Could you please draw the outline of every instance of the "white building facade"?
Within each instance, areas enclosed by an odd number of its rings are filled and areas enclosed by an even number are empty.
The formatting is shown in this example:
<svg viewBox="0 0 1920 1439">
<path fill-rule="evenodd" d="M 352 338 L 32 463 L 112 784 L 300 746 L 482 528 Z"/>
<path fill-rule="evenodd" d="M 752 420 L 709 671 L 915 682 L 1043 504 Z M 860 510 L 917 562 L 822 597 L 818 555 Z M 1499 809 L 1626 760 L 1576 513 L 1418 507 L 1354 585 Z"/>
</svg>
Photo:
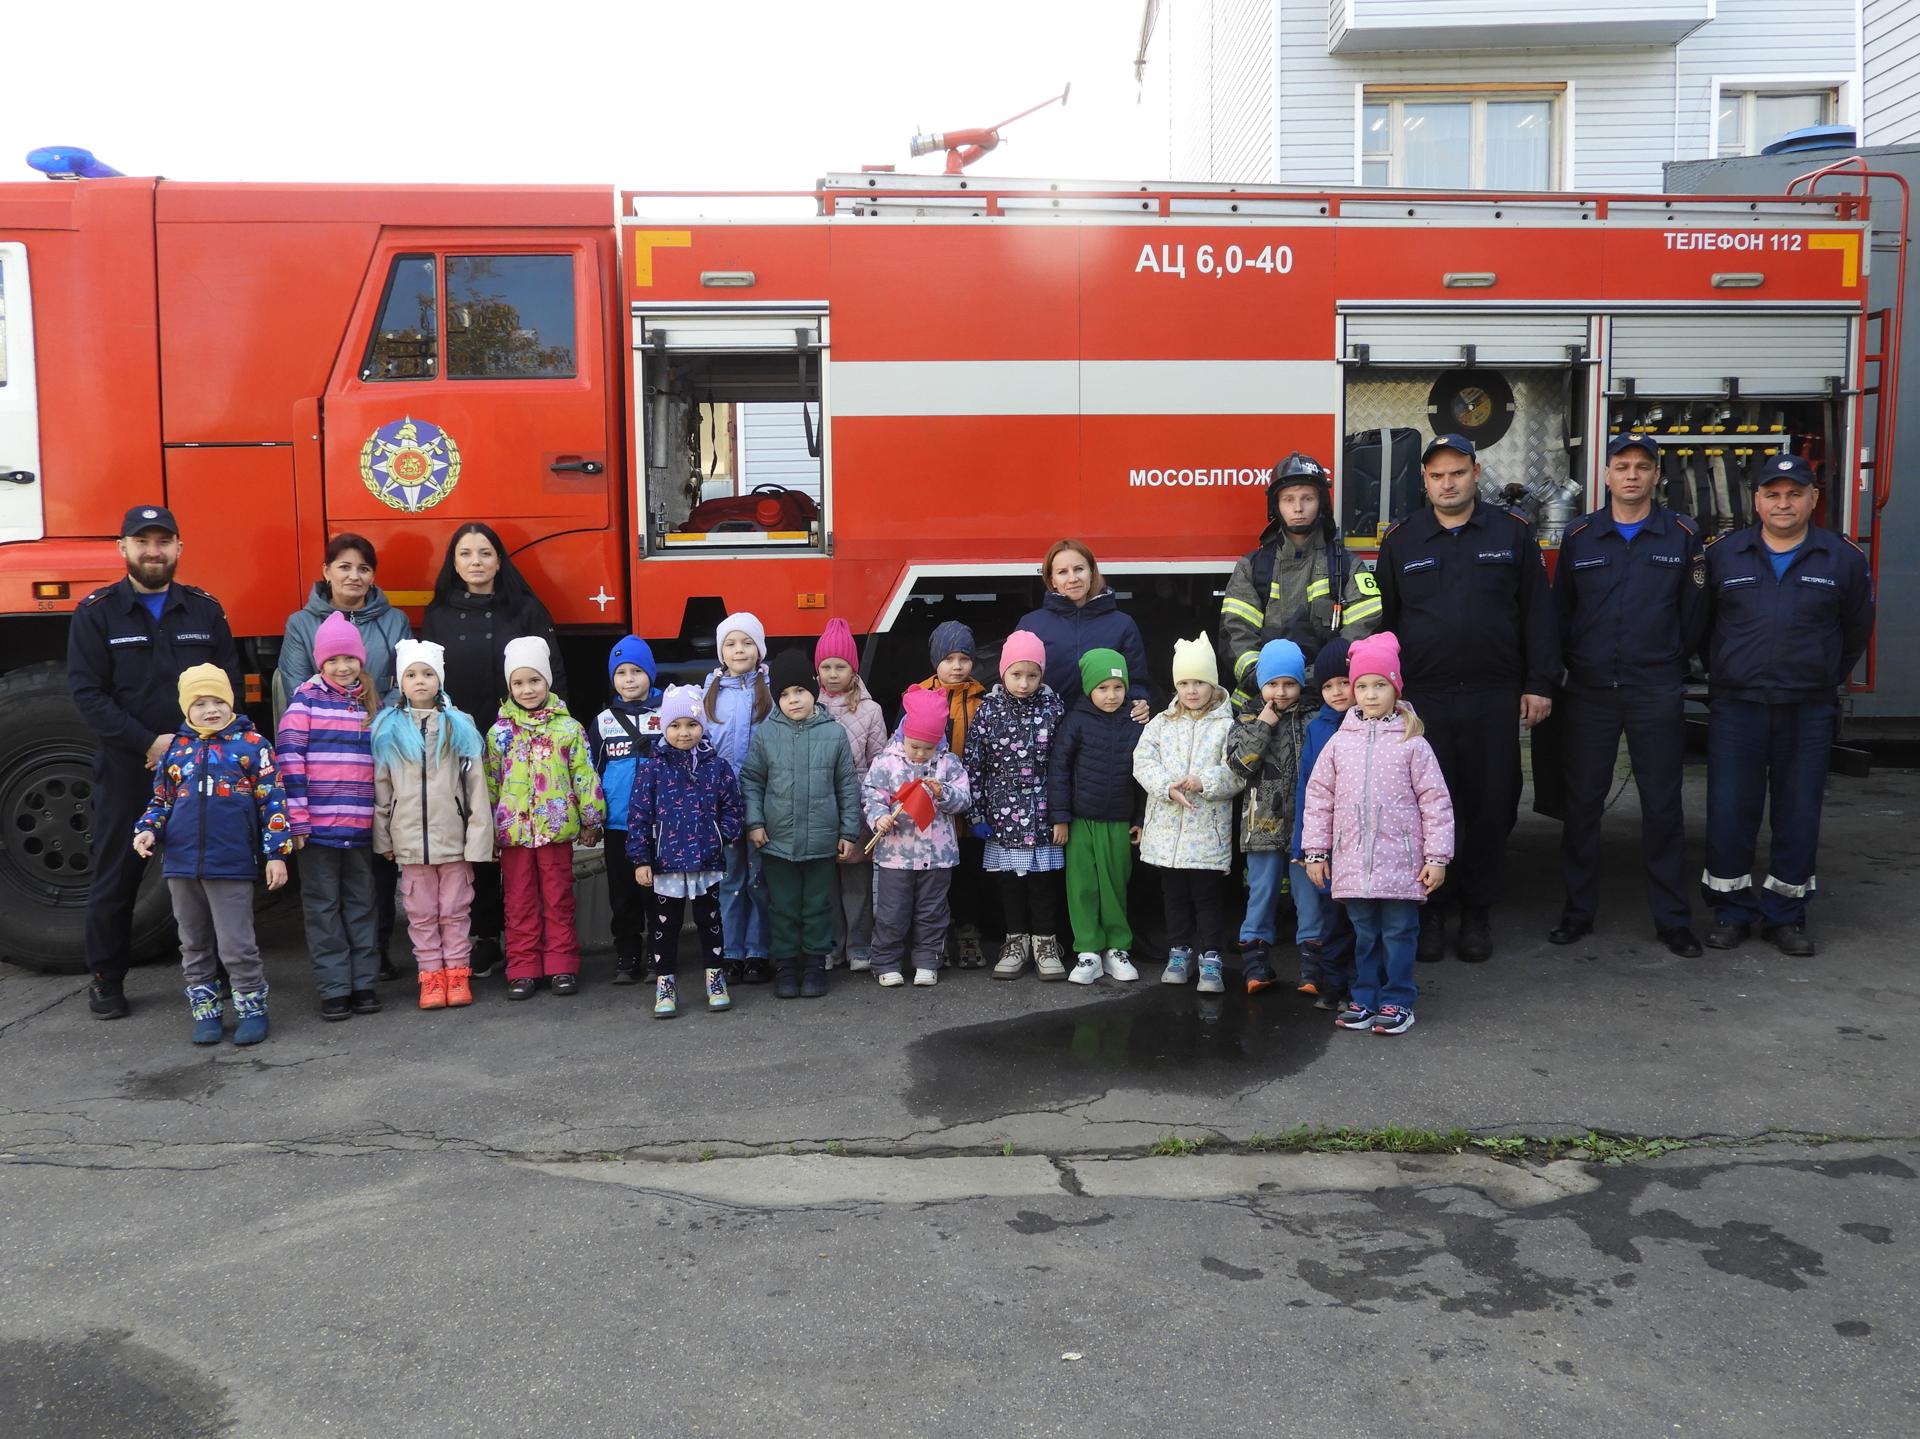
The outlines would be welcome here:
<svg viewBox="0 0 1920 1439">
<path fill-rule="evenodd" d="M 1920 129 L 1920 0 L 1473 0 L 1145 0 L 1138 67 L 1144 99 L 1165 117 L 1164 173 L 1175 180 L 1516 190 L 1657 191 L 1667 161 L 1751 154 L 1790 131 L 1823 123 Z M 1866 85 L 1868 73 L 1906 85 L 1904 97 Z M 1869 144 L 1909 137 L 1867 134 Z"/>
</svg>

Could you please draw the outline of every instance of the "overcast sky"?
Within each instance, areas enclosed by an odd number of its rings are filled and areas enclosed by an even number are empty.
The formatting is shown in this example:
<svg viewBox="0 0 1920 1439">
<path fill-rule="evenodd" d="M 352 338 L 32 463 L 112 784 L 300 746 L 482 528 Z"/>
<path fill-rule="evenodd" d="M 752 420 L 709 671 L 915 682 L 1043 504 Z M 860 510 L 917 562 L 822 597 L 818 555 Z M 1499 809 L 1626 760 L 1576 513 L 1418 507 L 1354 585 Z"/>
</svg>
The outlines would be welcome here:
<svg viewBox="0 0 1920 1439">
<path fill-rule="evenodd" d="M 53 4 L 14 0 L 4 28 L 11 61 L 0 94 L 0 179 L 31 178 L 21 157 L 38 144 L 82 144 L 124 172 L 198 180 L 589 182 L 632 188 L 807 188 L 820 173 L 882 162 L 934 173 L 940 157 L 909 161 L 906 142 L 914 131 L 991 125 L 1072 83 L 1071 103 L 1025 119 L 975 173 L 1145 180 L 1164 168 L 1165 145 L 1137 103 L 1131 63 L 1138 39 L 1140 0 L 990 0 L 942 4 L 861 0 L 698 0 L 694 3 L 465 0 L 319 0 L 315 3 Z"/>
</svg>

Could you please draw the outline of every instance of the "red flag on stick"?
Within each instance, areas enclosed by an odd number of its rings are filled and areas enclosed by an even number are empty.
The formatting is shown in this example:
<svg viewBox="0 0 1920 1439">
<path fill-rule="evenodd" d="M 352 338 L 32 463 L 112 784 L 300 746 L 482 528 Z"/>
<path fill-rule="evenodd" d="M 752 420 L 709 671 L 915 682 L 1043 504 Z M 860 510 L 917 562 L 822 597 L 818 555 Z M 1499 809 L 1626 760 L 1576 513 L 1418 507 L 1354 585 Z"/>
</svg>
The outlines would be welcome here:
<svg viewBox="0 0 1920 1439">
<path fill-rule="evenodd" d="M 932 823 L 935 815 L 935 804 L 932 796 L 920 779 L 911 779 L 898 788 L 891 797 L 894 805 L 889 817 L 897 820 L 903 816 L 912 821 L 918 831 L 924 832 Z M 864 853 L 871 854 L 881 837 L 877 833 L 867 843 Z"/>
<path fill-rule="evenodd" d="M 917 829 L 924 833 L 931 825 L 935 817 L 935 801 L 922 780 L 916 778 L 909 780 L 897 789 L 893 797 L 897 810 L 912 821 Z"/>
</svg>

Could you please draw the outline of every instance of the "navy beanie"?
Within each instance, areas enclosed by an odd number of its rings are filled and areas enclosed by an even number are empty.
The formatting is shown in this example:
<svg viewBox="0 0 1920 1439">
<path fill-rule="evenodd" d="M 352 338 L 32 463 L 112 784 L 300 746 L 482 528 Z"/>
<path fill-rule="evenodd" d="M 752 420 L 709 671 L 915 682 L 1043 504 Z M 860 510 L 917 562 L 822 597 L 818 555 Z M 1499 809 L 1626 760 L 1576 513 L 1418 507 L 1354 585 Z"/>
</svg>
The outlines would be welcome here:
<svg viewBox="0 0 1920 1439">
<path fill-rule="evenodd" d="M 1317 654 L 1313 664 L 1313 678 L 1316 685 L 1323 684 L 1327 679 L 1335 677 L 1347 677 L 1350 644 L 1347 639 L 1336 636 L 1328 641 Z"/>
<path fill-rule="evenodd" d="M 650 688 L 657 686 L 658 678 L 655 658 L 647 642 L 636 635 L 627 635 L 613 646 L 608 659 L 608 676 L 610 682 L 614 671 L 621 665 L 630 663 L 641 669 L 647 676 Z"/>
<path fill-rule="evenodd" d="M 972 632 L 968 626 L 958 621 L 949 620 L 938 625 L 932 633 L 929 646 L 931 662 L 936 666 L 951 653 L 959 652 L 977 660 L 976 643 Z"/>
</svg>

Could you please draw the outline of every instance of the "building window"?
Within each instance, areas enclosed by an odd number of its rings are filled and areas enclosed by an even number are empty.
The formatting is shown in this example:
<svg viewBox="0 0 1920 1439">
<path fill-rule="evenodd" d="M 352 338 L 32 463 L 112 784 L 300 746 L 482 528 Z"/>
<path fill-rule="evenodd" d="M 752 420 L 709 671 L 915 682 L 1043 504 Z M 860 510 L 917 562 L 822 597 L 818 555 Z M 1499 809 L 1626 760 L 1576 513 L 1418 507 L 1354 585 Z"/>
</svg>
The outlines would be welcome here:
<svg viewBox="0 0 1920 1439">
<path fill-rule="evenodd" d="M 1716 156 L 1728 157 L 1760 154 L 1765 147 L 1797 129 L 1836 123 L 1839 115 L 1839 93 L 1837 87 L 1787 89 L 1771 88 L 1722 88 L 1718 100 Z"/>
<path fill-rule="evenodd" d="M 1365 185 L 1439 189 L 1548 190 L 1559 185 L 1558 136 L 1563 86 L 1519 86 L 1480 91 L 1410 89 L 1392 92 L 1369 87 L 1364 93 L 1361 122 L 1361 182 Z"/>
</svg>

